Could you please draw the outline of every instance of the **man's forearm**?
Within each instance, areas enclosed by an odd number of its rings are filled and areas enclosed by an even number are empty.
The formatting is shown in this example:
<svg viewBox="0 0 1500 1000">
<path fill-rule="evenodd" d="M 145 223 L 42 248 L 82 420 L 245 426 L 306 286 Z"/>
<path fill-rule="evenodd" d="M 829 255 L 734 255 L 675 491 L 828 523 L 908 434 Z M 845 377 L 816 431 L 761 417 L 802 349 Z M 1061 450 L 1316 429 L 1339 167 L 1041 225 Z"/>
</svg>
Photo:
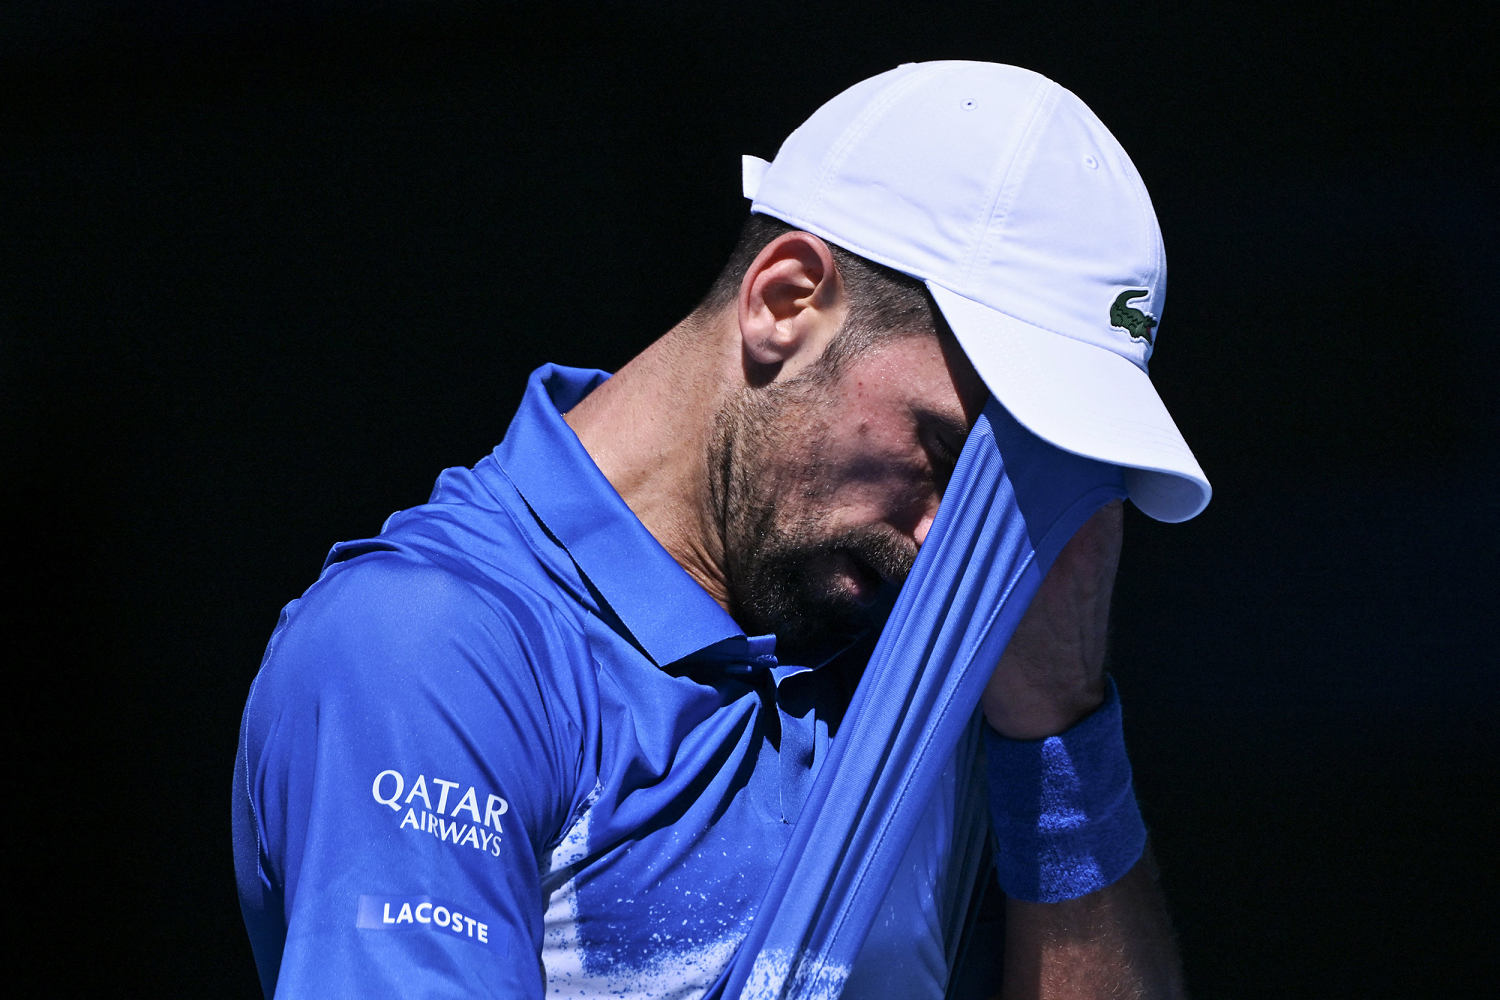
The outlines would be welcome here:
<svg viewBox="0 0 1500 1000">
<path fill-rule="evenodd" d="M 1057 903 L 1037 903 L 1007 899 L 1002 1000 L 1060 998 L 1179 998 L 1185 996 L 1180 961 L 1168 914 L 1149 853 L 1116 883 L 1076 899 Z"/>
</svg>

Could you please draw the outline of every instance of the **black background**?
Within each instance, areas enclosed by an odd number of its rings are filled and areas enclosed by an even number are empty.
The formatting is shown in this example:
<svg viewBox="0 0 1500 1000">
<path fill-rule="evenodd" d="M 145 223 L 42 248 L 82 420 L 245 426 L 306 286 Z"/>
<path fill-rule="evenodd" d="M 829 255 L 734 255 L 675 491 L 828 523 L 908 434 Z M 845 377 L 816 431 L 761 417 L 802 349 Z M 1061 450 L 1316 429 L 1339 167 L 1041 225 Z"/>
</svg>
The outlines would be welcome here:
<svg viewBox="0 0 1500 1000">
<path fill-rule="evenodd" d="M 475 462 L 499 439 L 531 367 L 546 361 L 615 368 L 692 307 L 739 228 L 738 154 L 771 155 L 786 131 L 845 85 L 906 60 L 973 57 L 1029 65 L 1078 92 L 1119 136 L 1150 186 L 1167 241 L 1172 287 L 1152 372 L 1217 490 L 1208 512 L 1180 527 L 1133 517 L 1118 594 L 1115 654 L 1141 797 L 1158 846 L 1194 992 L 1203 997 L 1488 996 L 1496 977 L 1497 758 L 1493 723 L 1495 504 L 1496 95 L 1493 40 L 1461 8 L 1404 4 L 791 4 L 67 1 L 0 13 L 4 242 L 0 319 L 9 638 L 7 837 L 11 980 L 38 992 L 242 996 L 257 994 L 231 884 L 227 800 L 239 709 L 280 606 L 310 584 L 330 543 L 373 533 L 390 511 L 422 501 L 441 467 Z"/>
</svg>

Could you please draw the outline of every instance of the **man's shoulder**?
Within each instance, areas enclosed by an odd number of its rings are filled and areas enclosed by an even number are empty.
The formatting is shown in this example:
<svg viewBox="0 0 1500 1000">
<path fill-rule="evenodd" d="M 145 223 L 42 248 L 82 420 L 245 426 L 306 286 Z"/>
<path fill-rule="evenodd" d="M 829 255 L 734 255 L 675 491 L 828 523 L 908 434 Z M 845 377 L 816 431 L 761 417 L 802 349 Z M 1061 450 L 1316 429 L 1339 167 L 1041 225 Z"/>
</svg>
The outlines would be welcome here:
<svg viewBox="0 0 1500 1000">
<path fill-rule="evenodd" d="M 361 698 L 402 698 L 419 689 L 448 703 L 478 704 L 486 693 L 505 702 L 541 696 L 566 715 L 593 701 L 598 672 L 582 624 L 526 582 L 491 571 L 476 579 L 408 549 L 383 544 L 332 564 L 309 590 L 286 607 L 265 651 L 257 681 L 265 696 L 320 703 L 361 690 Z"/>
<path fill-rule="evenodd" d="M 472 643 L 482 637 L 492 642 L 508 639 L 525 644 L 566 640 L 584 633 L 575 616 L 569 613 L 559 594 L 538 586 L 533 574 L 514 574 L 494 566 L 485 566 L 482 571 L 403 546 L 378 544 L 329 565 L 317 582 L 287 608 L 278 630 L 328 631 L 348 640 L 394 644 L 414 643 L 431 650 L 455 643 Z"/>
</svg>

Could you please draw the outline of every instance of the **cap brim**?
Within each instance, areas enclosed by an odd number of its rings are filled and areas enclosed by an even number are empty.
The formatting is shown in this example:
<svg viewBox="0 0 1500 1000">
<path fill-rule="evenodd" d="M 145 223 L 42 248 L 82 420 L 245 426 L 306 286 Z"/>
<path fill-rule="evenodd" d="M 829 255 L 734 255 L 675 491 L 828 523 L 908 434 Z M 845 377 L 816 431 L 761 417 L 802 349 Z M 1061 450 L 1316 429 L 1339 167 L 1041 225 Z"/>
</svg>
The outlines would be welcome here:
<svg viewBox="0 0 1500 1000">
<path fill-rule="evenodd" d="M 1131 500 L 1147 515 L 1164 522 L 1184 522 L 1204 510 L 1212 494 L 1210 485 L 1145 372 L 1120 355 L 1052 331 L 1040 329 L 928 281 L 929 290 L 970 361 L 997 400 L 1028 430 L 1064 451 L 1121 466 Z"/>
</svg>

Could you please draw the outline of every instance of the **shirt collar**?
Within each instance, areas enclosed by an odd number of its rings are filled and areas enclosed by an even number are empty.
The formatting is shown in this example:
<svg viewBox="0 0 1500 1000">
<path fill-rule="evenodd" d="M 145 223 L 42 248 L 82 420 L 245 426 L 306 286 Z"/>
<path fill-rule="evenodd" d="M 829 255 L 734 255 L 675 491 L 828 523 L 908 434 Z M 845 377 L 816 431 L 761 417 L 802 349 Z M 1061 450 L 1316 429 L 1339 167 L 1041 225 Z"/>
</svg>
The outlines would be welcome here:
<svg viewBox="0 0 1500 1000">
<path fill-rule="evenodd" d="M 721 643 L 735 650 L 747 641 L 732 617 L 687 573 L 643 525 L 603 475 L 562 416 L 610 376 L 605 372 L 546 365 L 532 373 L 517 414 L 492 457 L 548 533 L 564 548 L 578 570 L 652 660 L 663 666 Z"/>
</svg>

